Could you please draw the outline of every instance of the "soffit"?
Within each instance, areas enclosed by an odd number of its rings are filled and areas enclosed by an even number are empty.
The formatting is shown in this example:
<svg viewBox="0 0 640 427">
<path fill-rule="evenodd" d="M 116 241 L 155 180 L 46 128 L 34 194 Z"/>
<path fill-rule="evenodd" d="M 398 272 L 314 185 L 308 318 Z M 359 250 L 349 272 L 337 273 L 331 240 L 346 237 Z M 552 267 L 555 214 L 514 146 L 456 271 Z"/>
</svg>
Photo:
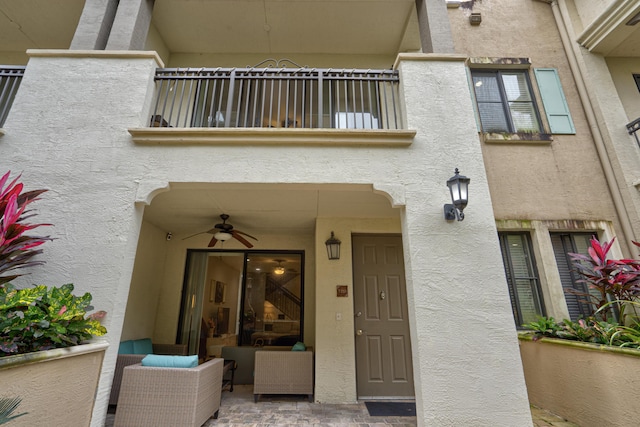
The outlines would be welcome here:
<svg viewBox="0 0 640 427">
<path fill-rule="evenodd" d="M 338 185 L 268 184 L 193 184 L 175 183 L 170 186 L 171 190 L 157 195 L 145 209 L 144 219 L 164 231 L 170 231 L 176 234 L 191 234 L 208 230 L 221 221 L 219 215 L 225 213 L 230 215 L 228 222 L 238 229 L 252 234 L 267 231 L 271 234 L 285 233 L 294 234 L 304 234 L 314 231 L 316 218 L 398 218 L 400 209 L 393 208 L 386 197 L 374 193 L 371 185 L 345 184 Z"/>
<path fill-rule="evenodd" d="M 85 2 L 84 0 L 0 0 L 0 51 L 14 51 L 23 52 L 30 48 L 51 49 L 67 49 L 71 42 Z"/>
<path fill-rule="evenodd" d="M 631 57 L 640 56 L 640 23 L 632 26 L 625 24 L 640 12 L 640 1 L 616 0 L 578 36 L 577 41 L 591 52 L 598 53 L 610 57 Z"/>
<path fill-rule="evenodd" d="M 153 22 L 170 51 L 184 53 L 296 53 L 367 54 L 395 54 L 399 52 L 421 50 L 414 0 L 211 0 L 206 2 L 195 0 L 156 0 L 153 15 Z"/>
</svg>

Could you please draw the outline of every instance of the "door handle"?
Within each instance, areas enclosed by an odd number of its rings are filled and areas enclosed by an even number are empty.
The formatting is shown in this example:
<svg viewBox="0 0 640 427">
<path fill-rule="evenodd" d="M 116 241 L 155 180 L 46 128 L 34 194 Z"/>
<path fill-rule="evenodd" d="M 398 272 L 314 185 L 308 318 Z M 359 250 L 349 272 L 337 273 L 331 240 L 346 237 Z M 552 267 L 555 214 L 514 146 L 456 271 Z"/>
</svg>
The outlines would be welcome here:
<svg viewBox="0 0 640 427">
<path fill-rule="evenodd" d="M 357 336 L 359 336 L 363 335 L 364 331 L 362 329 L 358 329 L 356 333 Z"/>
<path fill-rule="evenodd" d="M 360 311 L 358 311 L 355 315 L 355 317 L 360 317 L 362 316 L 362 312 Z"/>
</svg>

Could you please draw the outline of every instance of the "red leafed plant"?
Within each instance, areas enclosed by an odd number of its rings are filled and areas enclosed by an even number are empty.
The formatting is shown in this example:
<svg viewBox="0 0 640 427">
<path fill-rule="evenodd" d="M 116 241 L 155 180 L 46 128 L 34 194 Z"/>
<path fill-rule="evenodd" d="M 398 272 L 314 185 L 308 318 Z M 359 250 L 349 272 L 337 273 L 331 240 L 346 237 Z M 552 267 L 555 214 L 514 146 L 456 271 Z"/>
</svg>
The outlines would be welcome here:
<svg viewBox="0 0 640 427">
<path fill-rule="evenodd" d="M 608 242 L 600 243 L 597 239 L 591 238 L 591 245 L 588 249 L 588 255 L 569 253 L 575 269 L 582 277 L 580 281 L 587 284 L 589 288 L 597 291 L 598 295 L 576 291 L 568 291 L 585 298 L 585 302 L 590 303 L 605 321 L 612 316 L 614 307 L 617 309 L 620 319 L 624 323 L 625 318 L 624 311 L 627 302 L 633 301 L 640 297 L 640 261 L 633 259 L 623 259 L 615 260 L 606 258 L 611 248 L 615 238 Z M 640 247 L 639 242 L 631 242 L 636 246 Z"/>
<path fill-rule="evenodd" d="M 38 196 L 47 190 L 35 190 L 23 192 L 23 184 L 18 182 L 19 176 L 7 184 L 10 174 L 9 170 L 0 180 L 0 286 L 22 275 L 15 270 L 44 263 L 32 258 L 43 251 L 38 247 L 51 238 L 47 236 L 32 236 L 24 234 L 40 226 L 46 226 L 51 224 L 30 224 L 25 222 L 35 214 L 26 208 L 29 204 L 38 199 Z"/>
</svg>

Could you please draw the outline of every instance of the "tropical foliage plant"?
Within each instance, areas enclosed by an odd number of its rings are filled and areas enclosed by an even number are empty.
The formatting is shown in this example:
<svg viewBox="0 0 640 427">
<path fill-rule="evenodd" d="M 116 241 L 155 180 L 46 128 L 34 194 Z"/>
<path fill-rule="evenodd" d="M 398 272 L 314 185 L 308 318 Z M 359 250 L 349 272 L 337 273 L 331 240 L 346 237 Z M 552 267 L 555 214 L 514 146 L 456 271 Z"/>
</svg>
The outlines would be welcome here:
<svg viewBox="0 0 640 427">
<path fill-rule="evenodd" d="M 640 307 L 640 261 L 633 259 L 608 260 L 608 254 L 615 239 L 601 243 L 595 238 L 591 240 L 587 255 L 574 253 L 569 253 L 575 270 L 581 277 L 579 281 L 586 284 L 593 292 L 581 292 L 574 290 L 567 291 L 582 297 L 582 301 L 594 307 L 593 315 L 576 321 L 566 319 L 557 323 L 553 317 L 542 317 L 523 326 L 534 331 L 534 340 L 543 337 L 549 337 L 608 345 L 620 347 L 640 348 L 640 318 L 638 314 Z M 634 245 L 640 247 L 639 243 L 633 241 Z"/>
<path fill-rule="evenodd" d="M 60 287 L 50 287 L 38 285 L 31 288 L 17 289 L 10 281 L 22 275 L 21 269 L 42 264 L 44 262 L 33 258 L 42 252 L 40 246 L 51 238 L 47 236 L 32 236 L 25 233 L 38 227 L 51 224 L 32 224 L 25 222 L 36 214 L 26 208 L 46 190 L 38 190 L 23 192 L 23 184 L 18 182 L 19 177 L 9 182 L 9 171 L 0 180 L 0 357 L 4 356 L 77 345 L 93 336 L 105 335 L 106 329 L 98 322 L 106 313 L 101 311 L 87 316 L 87 312 L 93 310 L 91 303 L 92 296 L 88 293 L 78 297 L 72 294 L 74 288 L 72 284 L 67 284 Z"/>
<path fill-rule="evenodd" d="M 7 184 L 11 172 L 7 172 L 0 180 L 0 285 L 8 282 L 22 275 L 15 270 L 42 264 L 42 261 L 34 260 L 33 257 L 41 253 L 42 249 L 35 249 L 51 238 L 47 236 L 30 236 L 25 233 L 38 227 L 51 224 L 29 224 L 24 222 L 35 214 L 26 208 L 47 190 L 35 190 L 23 192 L 23 184 L 18 182 L 19 176 Z"/>
<path fill-rule="evenodd" d="M 640 295 L 640 261 L 633 259 L 622 259 L 618 260 L 608 259 L 608 254 L 616 238 L 608 242 L 601 243 L 596 239 L 592 237 L 588 251 L 588 255 L 569 253 L 575 269 L 581 277 L 578 281 L 584 283 L 598 295 L 592 293 L 573 290 L 568 291 L 584 298 L 583 301 L 593 306 L 596 315 L 606 321 L 617 316 L 624 324 L 626 320 L 625 311 L 630 301 L 635 301 Z M 638 242 L 631 242 L 636 246 L 640 246 Z"/>
<path fill-rule="evenodd" d="M 43 285 L 39 285 L 32 288 L 16 289 L 10 284 L 5 284 L 0 290 L 0 356 L 24 353 L 78 345 L 94 336 L 100 336 L 106 334 L 106 329 L 98 322 L 106 313 L 100 312 L 87 316 L 88 311 L 93 310 L 91 303 L 92 296 L 87 292 L 82 296 L 76 296 L 72 294 L 74 288 L 72 284 L 67 284 L 60 287 L 47 287 Z"/>
<path fill-rule="evenodd" d="M 13 414 L 22 401 L 21 397 L 15 397 L 11 398 L 0 398 L 0 425 L 5 424 L 17 418 L 26 414 L 26 413 L 19 414 L 15 415 Z"/>
</svg>

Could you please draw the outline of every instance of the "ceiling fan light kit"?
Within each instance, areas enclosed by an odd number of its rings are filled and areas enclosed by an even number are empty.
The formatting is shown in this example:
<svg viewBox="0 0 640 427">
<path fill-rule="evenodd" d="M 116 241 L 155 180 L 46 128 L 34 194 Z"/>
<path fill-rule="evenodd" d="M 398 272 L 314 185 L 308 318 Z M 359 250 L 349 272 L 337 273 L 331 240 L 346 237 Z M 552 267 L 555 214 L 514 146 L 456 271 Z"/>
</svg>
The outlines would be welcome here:
<svg viewBox="0 0 640 427">
<path fill-rule="evenodd" d="M 184 240 L 204 233 L 213 234 L 213 236 L 208 245 L 208 247 L 213 247 L 219 241 L 223 242 L 234 238 L 248 248 L 252 248 L 253 246 L 244 236 L 257 241 L 257 238 L 239 230 L 234 229 L 233 225 L 226 223 L 230 216 L 226 214 L 221 214 L 220 217 L 223 222 L 215 225 L 212 229 L 189 236 L 183 239 Z"/>
<path fill-rule="evenodd" d="M 220 241 L 224 241 L 223 242 L 232 238 L 233 237 L 231 233 L 229 233 L 222 231 L 218 231 L 220 232 L 215 233 L 214 238 Z"/>
</svg>

